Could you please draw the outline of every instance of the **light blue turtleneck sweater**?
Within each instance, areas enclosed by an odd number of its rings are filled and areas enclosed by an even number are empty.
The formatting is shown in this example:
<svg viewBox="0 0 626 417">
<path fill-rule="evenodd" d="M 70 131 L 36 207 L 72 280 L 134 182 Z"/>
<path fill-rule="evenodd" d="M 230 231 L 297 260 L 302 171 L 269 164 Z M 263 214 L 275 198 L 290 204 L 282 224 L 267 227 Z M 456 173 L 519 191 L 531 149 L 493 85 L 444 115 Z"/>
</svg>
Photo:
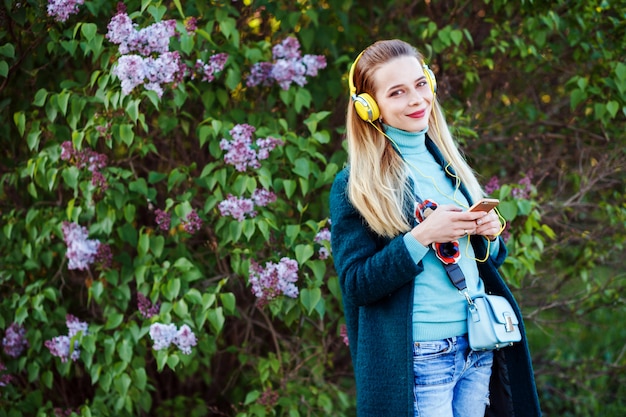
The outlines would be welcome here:
<svg viewBox="0 0 626 417">
<path fill-rule="evenodd" d="M 414 261 L 423 264 L 424 270 L 415 279 L 413 314 L 413 341 L 429 341 L 467 334 L 466 318 L 467 314 L 467 303 L 465 297 L 453 286 L 441 262 L 436 256 L 432 248 L 424 246 L 409 233 L 404 236 L 405 244 Z M 420 132 L 408 132 L 385 125 L 385 133 L 393 139 L 405 161 L 415 185 L 415 191 L 422 201 L 428 199 L 440 205 L 452 204 L 466 209 L 469 205 L 467 199 L 446 175 L 443 169 L 428 150 L 425 141 L 427 128 Z M 461 254 L 459 265 L 464 273 L 468 290 L 471 295 L 484 293 L 484 286 L 480 279 L 472 246 L 466 236 L 458 241 Z M 498 250 L 497 241 L 489 247 L 492 254 Z M 473 236 L 472 239 L 483 239 L 478 236 Z"/>
</svg>

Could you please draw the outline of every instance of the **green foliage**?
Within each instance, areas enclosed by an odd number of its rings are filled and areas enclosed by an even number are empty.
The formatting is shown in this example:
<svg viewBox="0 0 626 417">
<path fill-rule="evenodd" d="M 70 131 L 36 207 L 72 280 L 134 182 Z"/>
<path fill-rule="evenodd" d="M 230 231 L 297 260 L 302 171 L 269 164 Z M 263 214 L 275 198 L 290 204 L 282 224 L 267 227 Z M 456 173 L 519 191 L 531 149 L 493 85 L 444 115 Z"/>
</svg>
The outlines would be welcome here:
<svg viewBox="0 0 626 417">
<path fill-rule="evenodd" d="M 121 57 L 118 46 L 106 37 L 108 24 L 116 12 L 113 1 L 88 0 L 63 23 L 47 15 L 45 0 L 3 1 L 0 12 L 0 331 L 16 323 L 24 326 L 29 346 L 18 358 L 0 352 L 10 383 L 0 387 L 0 416 L 58 415 L 71 409 L 76 415 L 123 416 L 180 414 L 253 416 L 354 415 L 355 396 L 348 349 L 341 339 L 341 298 L 331 260 L 318 255 L 330 245 L 314 238 L 329 225 L 327 199 L 330 184 L 347 157 L 341 142 L 347 94 L 346 71 L 357 53 L 374 39 L 396 37 L 411 41 L 424 52 L 438 79 L 439 97 L 472 165 L 486 180 L 495 176 L 500 186 L 493 190 L 508 226 L 504 231 L 510 255 L 502 269 L 524 310 L 545 415 L 622 415 L 626 364 L 620 343 L 626 330 L 617 316 L 622 306 L 626 202 L 619 186 L 624 183 L 626 93 L 624 2 L 506 1 L 434 2 L 270 1 L 124 1 L 127 12 L 139 29 L 174 18 L 177 32 L 168 45 L 190 69 L 220 52 L 229 55 L 223 69 L 208 83 L 199 72 L 163 86 L 163 95 L 140 84 L 125 95 L 114 71 Z M 324 55 L 328 65 L 304 85 L 246 85 L 253 64 L 272 61 L 272 48 L 288 37 L 297 37 L 303 54 Z M 251 293 L 250 267 L 279 263 L 283 257 L 298 262 L 298 296 L 259 300 Z M 273 137 L 283 141 L 257 167 L 240 170 L 225 162 L 221 140 L 233 140 L 231 130 L 242 123 L 255 127 L 253 140 Z M 96 262 L 86 269 L 70 269 L 63 232 L 64 221 L 86 226 L 89 237 L 111 247 L 112 265 Z M 174 346 L 155 351 L 149 328 L 156 322 L 190 327 L 198 339 L 189 355 Z M 63 362 L 51 354 L 44 342 L 64 334 L 67 313 L 89 324 L 88 330 L 73 337 L 80 351 L 79 360 Z M 255 207 L 256 215 L 238 219 L 221 213 L 219 204 L 230 196 L 249 199 L 261 187 L 276 193 L 277 201 Z M 139 294 L 160 307 L 156 316 L 147 319 L 137 310 Z M 94 170 L 81 161 L 81 155 L 106 155 L 106 166 Z M 156 221 L 158 209 L 167 213 L 172 221 L 164 231 Z M 199 231 L 186 229 L 192 212 L 203 221 Z M 70 142 L 74 153 L 69 159 L 63 152 L 63 142 Z M 197 18 L 197 30 L 187 33 L 190 18 Z"/>
</svg>

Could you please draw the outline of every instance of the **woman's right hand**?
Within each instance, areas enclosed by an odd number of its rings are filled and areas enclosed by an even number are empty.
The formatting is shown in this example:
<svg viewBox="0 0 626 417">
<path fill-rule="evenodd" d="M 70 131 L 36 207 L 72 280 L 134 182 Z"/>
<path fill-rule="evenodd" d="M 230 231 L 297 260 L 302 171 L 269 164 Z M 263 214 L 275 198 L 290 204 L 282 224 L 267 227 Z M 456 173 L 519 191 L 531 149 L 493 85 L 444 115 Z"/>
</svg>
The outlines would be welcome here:
<svg viewBox="0 0 626 417">
<path fill-rule="evenodd" d="M 463 209 L 454 205 L 443 205 L 438 207 L 427 216 L 425 220 L 412 229 L 411 233 L 422 245 L 427 246 L 434 242 L 443 243 L 457 240 L 466 235 L 475 234 L 477 225 L 476 220 L 483 217 L 488 213 L 482 212 L 477 212 L 463 211 Z"/>
</svg>

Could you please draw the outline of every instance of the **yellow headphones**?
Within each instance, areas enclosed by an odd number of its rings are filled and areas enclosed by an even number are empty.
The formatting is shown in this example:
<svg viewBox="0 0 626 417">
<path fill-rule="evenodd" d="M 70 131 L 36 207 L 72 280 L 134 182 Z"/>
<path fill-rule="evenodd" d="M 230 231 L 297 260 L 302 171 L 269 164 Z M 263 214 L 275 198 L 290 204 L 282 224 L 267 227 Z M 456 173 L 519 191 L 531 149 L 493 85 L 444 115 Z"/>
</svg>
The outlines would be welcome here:
<svg viewBox="0 0 626 417">
<path fill-rule="evenodd" d="M 380 110 L 374 98 L 370 94 L 366 93 L 357 94 L 353 79 L 355 67 L 364 52 L 363 50 L 356 58 L 351 67 L 349 74 L 349 85 L 350 95 L 357 113 L 361 119 L 368 122 L 372 122 L 380 118 Z M 436 95 L 437 87 L 435 76 L 428 66 L 422 61 L 422 66 L 427 81 L 433 94 Z"/>
</svg>

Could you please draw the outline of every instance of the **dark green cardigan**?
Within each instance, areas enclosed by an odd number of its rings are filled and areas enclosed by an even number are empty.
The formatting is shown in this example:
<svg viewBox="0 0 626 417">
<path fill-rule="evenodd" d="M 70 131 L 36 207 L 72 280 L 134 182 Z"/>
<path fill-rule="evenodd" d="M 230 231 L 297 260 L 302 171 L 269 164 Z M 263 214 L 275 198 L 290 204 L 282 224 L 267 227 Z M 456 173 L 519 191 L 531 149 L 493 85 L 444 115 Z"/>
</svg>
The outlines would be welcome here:
<svg viewBox="0 0 626 417">
<path fill-rule="evenodd" d="M 389 239 L 374 234 L 366 225 L 364 220 L 351 204 L 347 195 L 348 167 L 336 176 L 330 195 L 330 210 L 332 225 L 331 244 L 335 265 L 340 281 L 351 354 L 357 387 L 357 412 L 359 417 L 413 417 L 413 390 L 412 315 L 414 278 L 423 270 L 421 263 L 415 264 L 405 246 L 402 235 Z M 485 416 L 537 417 L 541 415 L 527 342 L 522 321 L 520 321 L 523 338 L 521 342 L 496 352 L 490 391 L 490 405 Z M 521 313 L 510 291 L 500 276 L 497 270 L 506 257 L 505 243 L 500 241 L 500 252 L 483 263 L 478 263 L 480 273 L 488 292 L 505 296 L 512 304 L 521 319 Z M 483 258 L 487 250 L 483 239 L 471 239 L 478 260 Z M 443 167 L 443 158 L 429 138 L 426 145 Z M 463 194 L 471 201 L 467 191 L 462 188 Z M 407 207 L 407 219 L 411 214 L 412 208 Z"/>
</svg>

